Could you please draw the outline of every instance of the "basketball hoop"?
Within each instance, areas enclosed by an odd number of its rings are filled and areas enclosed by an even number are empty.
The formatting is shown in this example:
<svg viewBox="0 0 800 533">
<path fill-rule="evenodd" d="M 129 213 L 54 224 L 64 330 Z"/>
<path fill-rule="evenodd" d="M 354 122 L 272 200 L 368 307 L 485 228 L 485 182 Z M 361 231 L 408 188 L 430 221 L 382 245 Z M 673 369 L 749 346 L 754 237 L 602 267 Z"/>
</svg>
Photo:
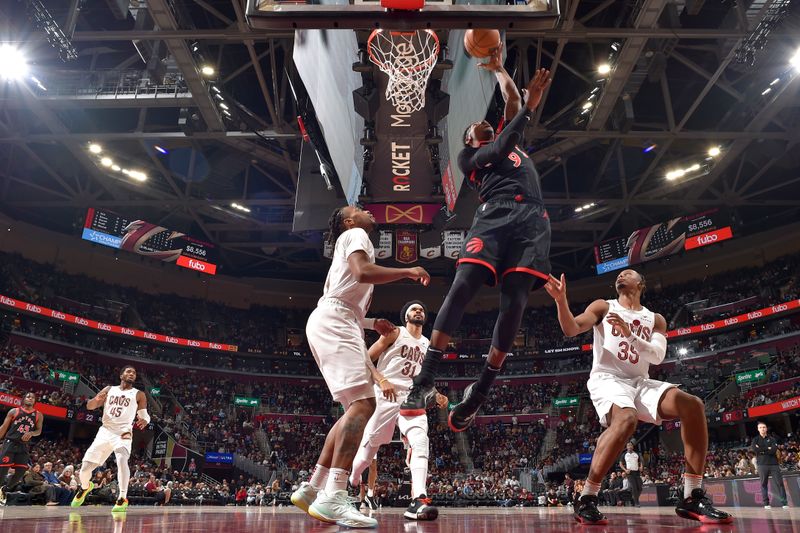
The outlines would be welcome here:
<svg viewBox="0 0 800 533">
<path fill-rule="evenodd" d="M 370 59 L 383 72 L 390 78 L 385 95 L 399 112 L 406 113 L 421 110 L 425 104 L 425 91 L 429 77 L 436 63 L 440 48 L 439 39 L 435 32 L 429 29 L 404 32 L 376 29 L 371 34 L 367 42 L 367 46 Z"/>
</svg>

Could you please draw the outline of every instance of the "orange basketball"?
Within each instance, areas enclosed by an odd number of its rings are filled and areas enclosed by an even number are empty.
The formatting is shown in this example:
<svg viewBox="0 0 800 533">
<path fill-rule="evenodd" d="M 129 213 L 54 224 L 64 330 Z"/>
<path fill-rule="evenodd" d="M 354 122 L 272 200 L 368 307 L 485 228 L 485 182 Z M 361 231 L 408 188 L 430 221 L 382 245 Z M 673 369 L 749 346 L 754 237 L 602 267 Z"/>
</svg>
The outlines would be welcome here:
<svg viewBox="0 0 800 533">
<path fill-rule="evenodd" d="M 501 45 L 501 39 L 499 30 L 477 29 L 470 29 L 465 32 L 464 39 L 464 47 L 466 51 L 471 57 L 478 58 L 485 58 L 490 56 L 495 49 Z"/>
</svg>

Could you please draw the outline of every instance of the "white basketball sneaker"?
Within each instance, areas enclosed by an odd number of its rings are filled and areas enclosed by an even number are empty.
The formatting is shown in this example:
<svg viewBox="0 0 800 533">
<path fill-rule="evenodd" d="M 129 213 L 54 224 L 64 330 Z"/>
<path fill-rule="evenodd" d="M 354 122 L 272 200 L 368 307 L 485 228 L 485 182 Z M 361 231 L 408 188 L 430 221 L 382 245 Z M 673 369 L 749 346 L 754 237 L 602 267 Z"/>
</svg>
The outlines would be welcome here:
<svg viewBox="0 0 800 533">
<path fill-rule="evenodd" d="M 296 491 L 294 491 L 291 497 L 291 502 L 296 506 L 305 512 L 309 513 L 309 506 L 313 503 L 317 496 L 318 491 L 311 486 L 309 482 L 302 482 Z"/>
<path fill-rule="evenodd" d="M 321 521 L 329 523 L 335 523 L 339 526 L 353 528 L 375 528 L 378 524 L 377 520 L 362 514 L 354 508 L 346 490 L 341 490 L 328 494 L 322 489 L 318 494 L 316 500 L 308 507 L 308 514 L 313 517 Z"/>
</svg>

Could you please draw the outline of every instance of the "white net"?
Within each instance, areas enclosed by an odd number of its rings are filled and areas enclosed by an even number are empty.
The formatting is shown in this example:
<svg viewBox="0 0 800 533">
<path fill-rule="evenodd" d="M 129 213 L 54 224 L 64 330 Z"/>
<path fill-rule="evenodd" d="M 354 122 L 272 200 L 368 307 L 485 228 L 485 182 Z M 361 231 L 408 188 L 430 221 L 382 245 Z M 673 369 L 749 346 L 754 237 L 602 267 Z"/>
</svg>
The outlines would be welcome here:
<svg viewBox="0 0 800 533">
<path fill-rule="evenodd" d="M 386 97 L 400 113 L 408 113 L 422 109 L 425 104 L 425 93 L 427 82 L 434 67 L 440 50 L 439 39 L 433 30 L 422 30 L 403 32 L 377 29 L 373 32 L 368 41 L 368 50 L 371 61 L 377 65 L 381 71 L 388 75 L 389 81 L 386 90 Z"/>
</svg>

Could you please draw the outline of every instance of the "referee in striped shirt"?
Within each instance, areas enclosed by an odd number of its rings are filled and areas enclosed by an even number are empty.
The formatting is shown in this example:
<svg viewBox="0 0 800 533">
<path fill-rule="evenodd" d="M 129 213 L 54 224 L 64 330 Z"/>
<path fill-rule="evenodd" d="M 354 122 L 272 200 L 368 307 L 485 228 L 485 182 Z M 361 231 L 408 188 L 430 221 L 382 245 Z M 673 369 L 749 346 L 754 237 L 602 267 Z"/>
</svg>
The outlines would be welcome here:
<svg viewBox="0 0 800 533">
<path fill-rule="evenodd" d="M 634 450 L 634 446 L 633 442 L 628 442 L 626 451 L 623 455 L 620 461 L 620 468 L 627 474 L 633 503 L 636 507 L 640 507 L 639 500 L 643 485 L 640 471 L 642 463 L 642 459 L 640 454 Z"/>
</svg>

